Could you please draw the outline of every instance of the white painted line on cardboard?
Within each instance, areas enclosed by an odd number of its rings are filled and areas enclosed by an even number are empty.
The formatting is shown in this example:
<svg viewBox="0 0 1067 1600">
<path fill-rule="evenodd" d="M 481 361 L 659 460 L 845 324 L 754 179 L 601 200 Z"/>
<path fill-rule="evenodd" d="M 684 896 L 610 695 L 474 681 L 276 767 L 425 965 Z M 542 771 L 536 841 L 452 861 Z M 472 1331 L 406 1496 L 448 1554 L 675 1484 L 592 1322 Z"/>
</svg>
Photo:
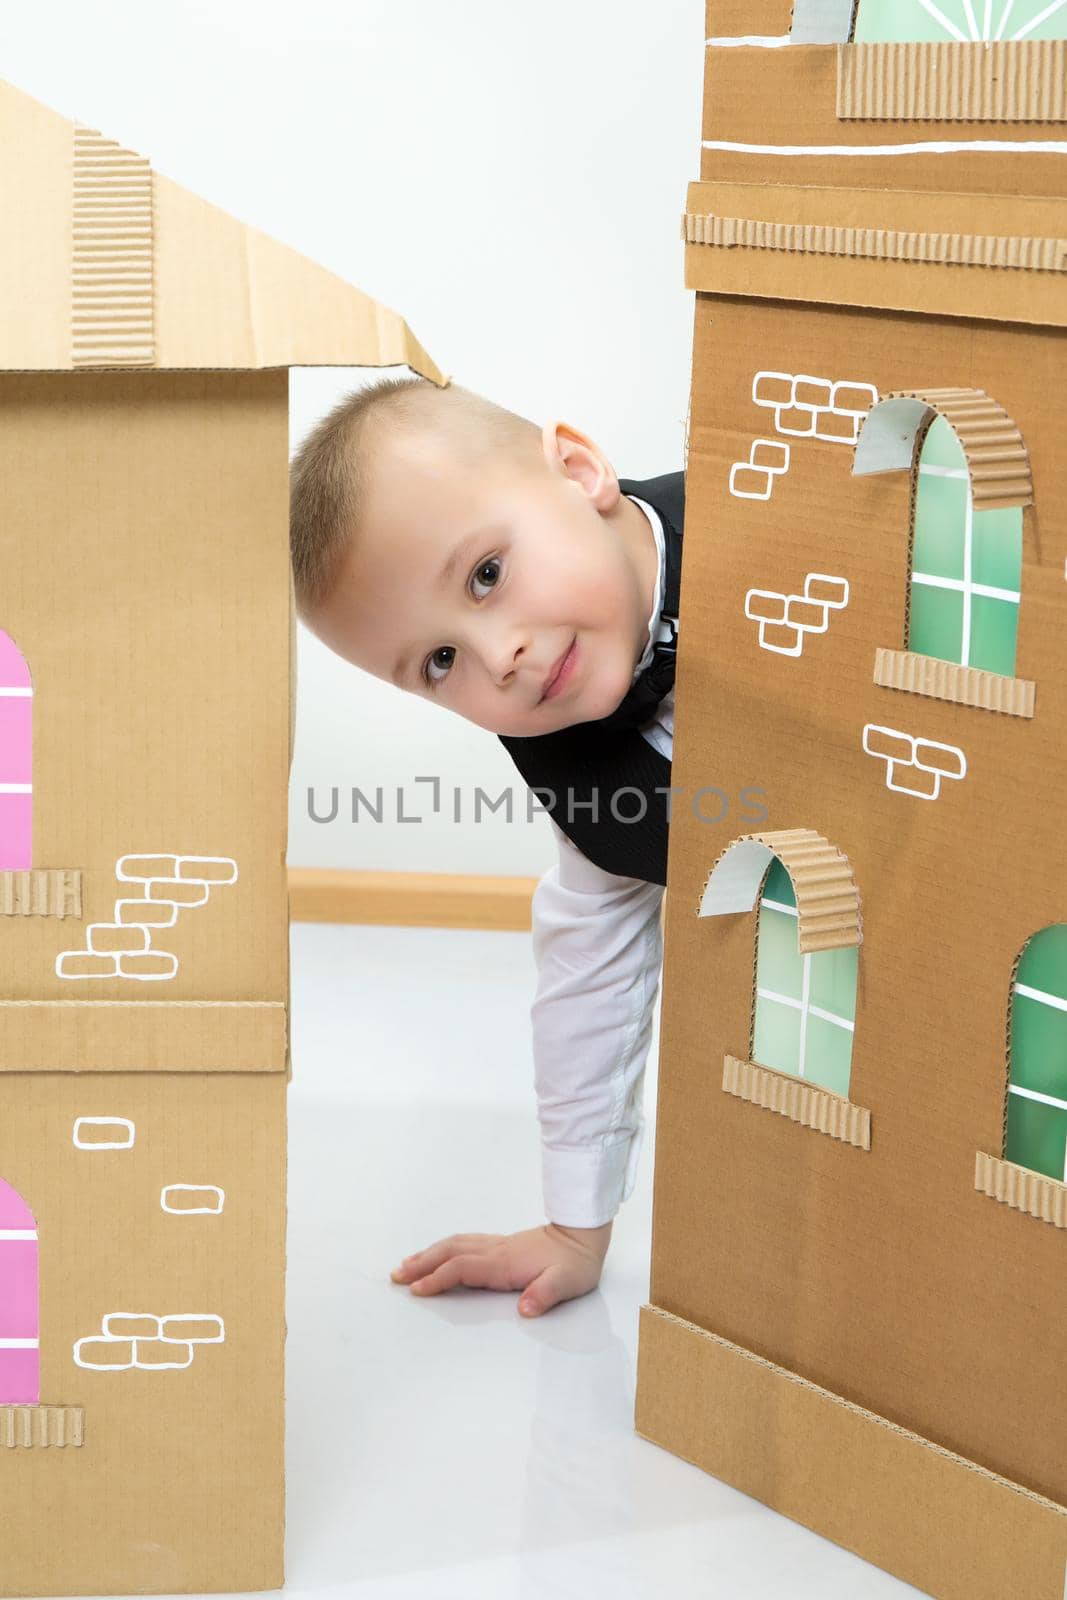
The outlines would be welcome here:
<svg viewBox="0 0 1067 1600">
<path fill-rule="evenodd" d="M 221 1214 L 224 1208 L 225 1196 L 223 1189 L 217 1186 L 207 1185 L 171 1184 L 162 1188 L 160 1198 L 161 1208 L 166 1212 L 177 1215 Z M 174 1205 L 168 1203 L 168 1198 L 179 1194 L 214 1195 L 217 1199 L 217 1204 L 208 1204 L 196 1206 Z"/>
<path fill-rule="evenodd" d="M 135 1140 L 135 1125 L 131 1120 L 119 1117 L 78 1117 L 75 1122 L 73 1132 L 73 1143 L 78 1149 L 91 1150 L 128 1149 L 133 1147 Z M 83 1141 L 80 1136 L 81 1129 L 93 1126 L 117 1128 L 124 1128 L 129 1134 L 128 1140 L 111 1142 L 101 1141 Z"/>
<path fill-rule="evenodd" d="M 46 1007 L 81 1006 L 104 1007 L 176 1007 L 209 1008 L 235 1007 L 248 1008 L 285 1008 L 285 1002 L 278 1001 L 228 1000 L 112 1000 L 108 999 L 92 1000 L 62 999 L 50 1000 L 12 999 L 0 1001 L 0 1007 L 42 1006 Z"/>
<path fill-rule="evenodd" d="M 718 36 L 706 38 L 706 47 L 746 47 L 777 48 L 792 44 L 791 36 L 787 34 L 776 36 Z"/>
<path fill-rule="evenodd" d="M 966 141 L 920 141 L 900 144 L 791 146 L 728 141 L 704 140 L 701 148 L 729 152 L 777 156 L 892 156 L 915 154 L 982 153 L 1038 153 L 1067 154 L 1067 142 L 1043 140 L 1027 141 L 982 140 Z"/>
</svg>

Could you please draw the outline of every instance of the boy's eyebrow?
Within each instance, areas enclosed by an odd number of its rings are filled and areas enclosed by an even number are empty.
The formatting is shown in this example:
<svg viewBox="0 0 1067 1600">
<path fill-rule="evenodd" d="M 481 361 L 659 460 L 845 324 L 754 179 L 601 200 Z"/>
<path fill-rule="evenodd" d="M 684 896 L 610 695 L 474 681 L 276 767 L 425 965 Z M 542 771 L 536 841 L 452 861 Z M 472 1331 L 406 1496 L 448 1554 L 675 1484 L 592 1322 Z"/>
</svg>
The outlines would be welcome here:
<svg viewBox="0 0 1067 1600">
<path fill-rule="evenodd" d="M 462 539 L 445 561 L 436 580 L 436 588 L 440 591 L 448 586 L 457 568 L 474 545 L 487 536 L 489 530 L 479 529 Z M 395 686 L 400 687 L 403 681 L 407 677 L 411 652 L 406 652 L 398 659 L 393 668 L 392 679 Z"/>
</svg>

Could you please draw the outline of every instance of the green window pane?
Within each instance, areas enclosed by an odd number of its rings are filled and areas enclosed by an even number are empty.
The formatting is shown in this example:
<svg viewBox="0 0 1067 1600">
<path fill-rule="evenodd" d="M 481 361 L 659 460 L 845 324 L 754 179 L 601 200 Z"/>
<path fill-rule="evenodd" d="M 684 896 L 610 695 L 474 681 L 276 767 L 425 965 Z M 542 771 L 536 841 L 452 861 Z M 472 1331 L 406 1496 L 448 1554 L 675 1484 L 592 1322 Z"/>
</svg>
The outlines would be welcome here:
<svg viewBox="0 0 1067 1600">
<path fill-rule="evenodd" d="M 968 665 L 1009 676 L 1014 676 L 1019 608 L 1018 603 L 972 594 L 970 640 Z"/>
<path fill-rule="evenodd" d="M 920 464 L 964 472 L 968 472 L 966 458 L 959 437 L 949 422 L 943 417 L 935 416 L 922 441 L 919 460 Z"/>
<path fill-rule="evenodd" d="M 962 592 L 912 582 L 911 587 L 911 599 L 907 646 L 909 650 L 949 661 L 960 662 L 962 653 L 963 601 Z"/>
<path fill-rule="evenodd" d="M 762 906 L 759 913 L 757 943 L 756 982 L 758 987 L 800 1000 L 802 991 L 803 959 L 798 950 L 798 921 L 795 915 Z"/>
<path fill-rule="evenodd" d="M 971 575 L 972 581 L 1019 593 L 1021 588 L 1023 519 L 1021 509 L 1013 507 L 991 511 L 977 511 L 973 513 Z"/>
<path fill-rule="evenodd" d="M 1016 972 L 1016 981 L 1067 1001 L 1067 922 L 1044 928 L 1030 938 L 1024 950 Z"/>
<path fill-rule="evenodd" d="M 964 555 L 967 503 L 970 490 L 968 480 L 945 478 L 919 472 L 916 496 L 914 540 L 912 554 L 912 570 L 930 575 L 962 579 L 964 575 Z"/>
<path fill-rule="evenodd" d="M 774 857 L 765 879 L 762 893 L 765 897 L 778 902 L 795 906 L 795 894 L 789 874 L 779 858 Z"/>
<path fill-rule="evenodd" d="M 1067 1111 L 1062 1111 L 1011 1093 L 1009 1099 L 1004 1159 L 1063 1182 L 1067 1157 Z"/>
<path fill-rule="evenodd" d="M 1027 995 L 1014 993 L 1011 1016 L 1011 1083 L 1067 1101 L 1067 1013 Z"/>
<path fill-rule="evenodd" d="M 800 1010 L 757 996 L 755 1010 L 755 1023 L 753 1043 L 753 1060 L 760 1064 L 796 1074 L 799 1066 Z"/>
<path fill-rule="evenodd" d="M 809 988 L 809 1000 L 811 1004 L 849 1021 L 854 1020 L 859 948 L 854 946 L 841 949 L 813 952 L 810 957 Z"/>
<path fill-rule="evenodd" d="M 844 1096 L 848 1095 L 853 1037 L 852 1032 L 818 1017 L 808 1015 L 805 1041 L 804 1078 Z"/>
<path fill-rule="evenodd" d="M 943 41 L 951 39 L 1061 39 L 1067 36 L 1067 4 L 1056 5 L 1054 0 L 972 0 L 971 14 L 977 26 L 972 30 L 964 0 L 905 0 L 859 0 L 854 36 L 856 41 Z"/>
</svg>

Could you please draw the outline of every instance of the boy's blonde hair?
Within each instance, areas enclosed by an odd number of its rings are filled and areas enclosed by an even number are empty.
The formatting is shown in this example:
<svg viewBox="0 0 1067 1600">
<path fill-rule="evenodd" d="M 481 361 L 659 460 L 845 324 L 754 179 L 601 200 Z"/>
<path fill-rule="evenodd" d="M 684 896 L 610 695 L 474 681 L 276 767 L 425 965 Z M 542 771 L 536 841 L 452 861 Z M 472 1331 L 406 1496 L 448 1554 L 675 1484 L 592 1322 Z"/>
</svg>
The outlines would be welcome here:
<svg viewBox="0 0 1067 1600">
<path fill-rule="evenodd" d="M 368 422 L 375 417 L 381 425 L 404 427 L 427 426 L 446 435 L 465 465 L 473 465 L 489 451 L 505 450 L 529 463 L 541 436 L 536 424 L 455 383 L 441 388 L 420 377 L 386 377 L 343 398 L 307 435 L 290 464 L 290 544 L 297 611 L 306 612 L 329 594 L 344 551 L 358 531 L 360 502 L 367 482 Z"/>
</svg>

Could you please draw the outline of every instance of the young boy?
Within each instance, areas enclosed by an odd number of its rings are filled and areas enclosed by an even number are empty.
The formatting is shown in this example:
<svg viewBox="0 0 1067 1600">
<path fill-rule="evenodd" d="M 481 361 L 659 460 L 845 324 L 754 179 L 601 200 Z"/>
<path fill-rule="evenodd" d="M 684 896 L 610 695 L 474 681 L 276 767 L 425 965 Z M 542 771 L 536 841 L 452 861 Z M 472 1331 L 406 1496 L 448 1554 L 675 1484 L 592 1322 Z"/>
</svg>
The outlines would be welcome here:
<svg viewBox="0 0 1067 1600">
<path fill-rule="evenodd" d="M 532 902 L 533 945 L 538 975 L 531 1016 L 547 1224 L 510 1235 L 456 1234 L 406 1258 L 391 1276 L 419 1294 L 433 1294 L 455 1285 L 521 1291 L 519 1313 L 534 1316 L 597 1285 L 619 1203 L 632 1191 L 643 1128 L 641 1093 L 662 955 L 661 907 L 665 872 L 684 474 L 622 485 L 597 444 L 564 422 L 538 426 L 457 385 L 440 390 L 422 379 L 385 379 L 341 402 L 305 439 L 291 468 L 291 537 L 297 612 L 310 629 L 342 658 L 406 691 L 427 697 L 499 736 L 549 811 L 560 857 L 540 878 Z"/>
</svg>

